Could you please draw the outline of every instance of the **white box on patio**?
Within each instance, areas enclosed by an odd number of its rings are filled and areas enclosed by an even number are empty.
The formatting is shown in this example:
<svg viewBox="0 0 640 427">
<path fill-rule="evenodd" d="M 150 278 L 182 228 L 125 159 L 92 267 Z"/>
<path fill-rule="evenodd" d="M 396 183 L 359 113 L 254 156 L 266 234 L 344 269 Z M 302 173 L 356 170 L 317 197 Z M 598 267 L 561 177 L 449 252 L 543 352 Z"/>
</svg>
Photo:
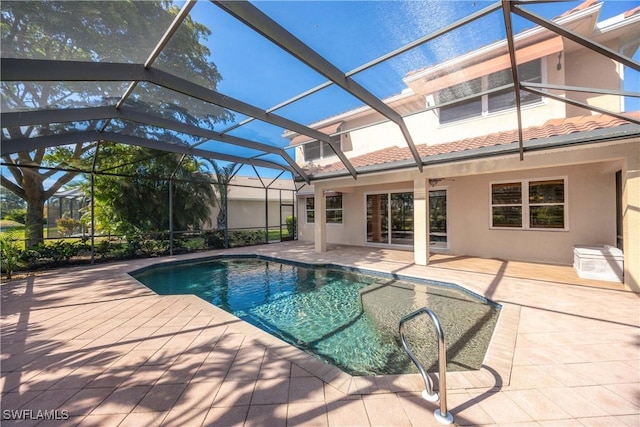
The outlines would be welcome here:
<svg viewBox="0 0 640 427">
<path fill-rule="evenodd" d="M 618 282 L 623 283 L 623 265 L 624 259 L 623 252 L 619 249 L 615 247 L 607 245 L 594 246 L 584 245 L 576 245 L 574 248 L 574 267 L 578 274 L 582 278 L 600 280 Z"/>
</svg>

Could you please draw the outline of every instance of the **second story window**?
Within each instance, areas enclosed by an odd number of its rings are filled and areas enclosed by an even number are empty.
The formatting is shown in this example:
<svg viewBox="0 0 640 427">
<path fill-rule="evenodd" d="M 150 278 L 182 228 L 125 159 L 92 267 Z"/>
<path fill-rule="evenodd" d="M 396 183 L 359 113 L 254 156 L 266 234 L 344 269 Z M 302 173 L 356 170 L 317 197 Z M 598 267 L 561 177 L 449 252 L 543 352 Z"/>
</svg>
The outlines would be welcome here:
<svg viewBox="0 0 640 427">
<path fill-rule="evenodd" d="M 481 92 L 482 78 L 477 78 L 472 80 L 455 85 L 441 90 L 439 94 L 439 104 L 442 104 L 460 99 L 460 102 L 440 108 L 440 123 L 447 123 L 468 118 L 482 115 L 482 98 L 478 96 L 473 97 L 473 94 Z"/>
<path fill-rule="evenodd" d="M 304 158 L 305 162 L 308 162 L 329 157 L 336 155 L 333 150 L 328 143 L 319 141 L 313 141 L 308 143 L 303 146 Z M 342 150 L 340 135 L 334 136 L 330 138 L 335 142 Z"/>
<path fill-rule="evenodd" d="M 440 123 L 444 124 L 514 108 L 516 103 L 514 89 L 510 88 L 499 89 L 512 83 L 511 69 L 506 69 L 443 89 L 439 92 L 438 97 L 439 104 L 460 100 L 454 104 L 439 108 Z M 541 60 L 538 59 L 518 66 L 519 79 L 523 82 L 538 83 L 542 82 Z M 542 101 L 540 96 L 521 91 L 521 101 L 523 105 Z M 497 90 L 484 95 L 475 96 L 473 95 L 488 90 Z"/>
</svg>

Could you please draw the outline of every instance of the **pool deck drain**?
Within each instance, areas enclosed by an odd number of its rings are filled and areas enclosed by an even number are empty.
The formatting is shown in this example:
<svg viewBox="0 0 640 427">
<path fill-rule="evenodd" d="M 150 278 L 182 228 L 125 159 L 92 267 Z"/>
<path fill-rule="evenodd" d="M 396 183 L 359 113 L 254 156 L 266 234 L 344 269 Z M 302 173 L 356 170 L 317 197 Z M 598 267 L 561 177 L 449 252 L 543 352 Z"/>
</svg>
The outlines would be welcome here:
<svg viewBox="0 0 640 427">
<path fill-rule="evenodd" d="M 423 386 L 419 375 L 351 377 L 194 296 L 158 296 L 135 281 L 126 272 L 158 262 L 211 256 L 207 253 L 160 259 L 134 261 L 50 271 L 2 284 L 2 351 L 1 370 L 3 425 L 12 425 L 4 410 L 36 415 L 38 410 L 65 411 L 71 419 L 56 421 L 37 419 L 22 421 L 18 425 L 243 425 L 247 426 L 438 425 L 432 415 L 437 406 L 419 398 Z M 547 277 L 556 268 L 531 264 L 529 277 L 545 278 L 539 281 L 510 275 L 507 268 L 495 274 L 477 269 L 482 260 L 469 258 L 468 271 L 460 260 L 437 259 L 428 267 L 412 265 L 412 252 L 331 246 L 325 254 L 315 254 L 310 243 L 291 242 L 233 250 L 224 253 L 260 253 L 300 262 L 328 262 L 455 283 L 502 304 L 502 310 L 481 371 L 448 373 L 449 407 L 459 425 L 640 425 L 640 358 L 638 350 L 640 307 L 637 294 L 599 287 L 599 282 L 577 279 L 566 269 L 567 279 Z"/>
</svg>

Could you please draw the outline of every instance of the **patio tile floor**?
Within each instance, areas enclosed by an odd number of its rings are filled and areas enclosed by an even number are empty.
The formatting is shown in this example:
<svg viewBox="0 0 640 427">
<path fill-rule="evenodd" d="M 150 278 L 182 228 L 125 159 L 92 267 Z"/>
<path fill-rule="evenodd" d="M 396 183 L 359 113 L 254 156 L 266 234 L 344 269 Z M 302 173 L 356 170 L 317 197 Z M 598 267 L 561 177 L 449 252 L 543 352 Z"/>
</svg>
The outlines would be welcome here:
<svg viewBox="0 0 640 427">
<path fill-rule="evenodd" d="M 437 406 L 419 398 L 423 385 L 419 375 L 351 377 L 192 295 L 158 296 L 131 278 L 127 272 L 155 263 L 210 256 L 221 252 L 215 252 L 81 267 L 42 272 L 2 284 L 0 385 L 2 389 L 2 425 L 191 426 L 209 425 L 268 426 L 440 426 L 432 415 Z M 640 426 L 640 296 L 623 290 L 620 284 L 579 279 L 570 267 L 541 265 L 442 255 L 431 256 L 429 267 L 414 265 L 412 252 L 330 245 L 327 253 L 315 254 L 310 243 L 288 242 L 257 247 L 228 250 L 224 253 L 256 253 L 304 262 L 327 262 L 460 284 L 504 306 L 481 371 L 448 373 L 448 405 L 458 425 L 533 426 L 575 425 Z M 38 411 L 68 411 L 69 420 L 9 420 L 13 416 L 36 416 Z"/>
</svg>

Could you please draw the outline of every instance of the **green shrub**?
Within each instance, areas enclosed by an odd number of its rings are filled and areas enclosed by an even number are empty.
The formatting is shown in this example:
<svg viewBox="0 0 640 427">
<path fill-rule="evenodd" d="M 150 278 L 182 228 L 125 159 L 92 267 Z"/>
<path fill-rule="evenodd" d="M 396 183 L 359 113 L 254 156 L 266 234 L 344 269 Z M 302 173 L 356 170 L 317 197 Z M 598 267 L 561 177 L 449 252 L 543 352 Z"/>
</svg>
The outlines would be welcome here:
<svg viewBox="0 0 640 427">
<path fill-rule="evenodd" d="M 16 243 L 8 238 L 2 237 L 0 240 L 0 260 L 2 268 L 6 274 L 7 279 L 11 279 L 14 271 L 21 263 L 21 251 Z"/>
<path fill-rule="evenodd" d="M 230 247 L 239 247 L 255 245 L 265 243 L 265 232 L 261 230 L 237 230 L 230 232 L 229 241 Z"/>
<path fill-rule="evenodd" d="M 207 231 L 202 234 L 204 240 L 204 244 L 205 248 L 210 249 L 220 249 L 224 248 L 224 230 L 214 230 L 212 231 Z"/>
<path fill-rule="evenodd" d="M 297 218 L 294 216 L 287 216 L 285 222 L 286 220 L 286 225 L 289 237 L 295 237 L 297 234 Z"/>
<path fill-rule="evenodd" d="M 16 209 L 12 209 L 3 214 L 3 219 L 5 219 L 15 221 L 21 224 L 25 224 L 26 220 L 26 212 L 27 214 L 26 208 L 20 208 Z"/>
<path fill-rule="evenodd" d="M 80 241 L 74 242 L 70 242 L 62 240 L 58 240 L 53 243 L 41 243 L 32 249 L 35 253 L 39 254 L 38 259 L 48 259 L 56 263 L 67 262 L 72 258 L 78 256 L 82 251 L 87 250 L 87 246 L 85 242 Z"/>
<path fill-rule="evenodd" d="M 56 220 L 57 229 L 61 236 L 65 237 L 69 237 L 75 233 L 80 231 L 81 224 L 79 220 L 67 217 L 63 217 Z"/>
</svg>

